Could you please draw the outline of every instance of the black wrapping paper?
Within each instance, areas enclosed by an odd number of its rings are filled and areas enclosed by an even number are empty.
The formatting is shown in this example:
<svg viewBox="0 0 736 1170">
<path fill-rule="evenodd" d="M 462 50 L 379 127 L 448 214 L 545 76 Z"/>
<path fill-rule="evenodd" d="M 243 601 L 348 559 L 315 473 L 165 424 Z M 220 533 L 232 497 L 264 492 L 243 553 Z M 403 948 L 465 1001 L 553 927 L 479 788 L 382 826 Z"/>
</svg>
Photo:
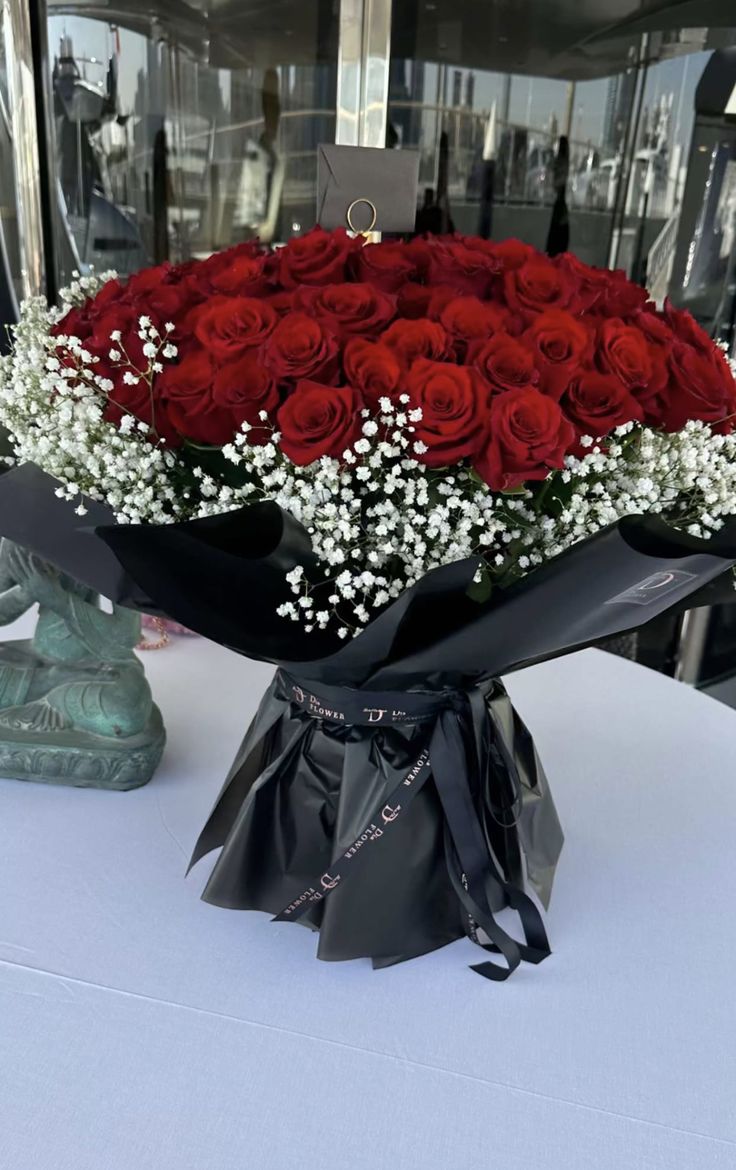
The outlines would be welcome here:
<svg viewBox="0 0 736 1170">
<path fill-rule="evenodd" d="M 53 496 L 54 480 L 25 466 L 0 477 L 0 531 L 118 602 L 161 613 L 242 654 L 279 665 L 194 852 L 193 863 L 215 848 L 222 848 L 203 895 L 216 905 L 281 913 L 305 890 L 313 891 L 301 921 L 319 930 L 319 957 L 332 960 L 367 956 L 379 967 L 427 952 L 467 933 L 489 949 L 489 936 L 500 947 L 507 967 L 484 963 L 480 972 L 501 979 L 524 957 L 536 961 L 546 953 L 529 890 L 547 905 L 563 836 L 533 741 L 498 680 L 500 675 L 638 627 L 701 592 L 709 602 L 720 589 L 733 590 L 724 573 L 736 562 L 736 519 L 708 542 L 688 537 L 653 517 L 629 517 L 579 544 L 482 605 L 467 595 L 478 562 L 471 558 L 432 571 L 383 611 L 347 644 L 328 631 L 306 632 L 274 612 L 291 595 L 283 575 L 297 563 L 309 570 L 313 558 L 308 536 L 274 504 L 256 504 L 217 517 L 163 526 L 113 525 L 108 511 L 95 504 L 84 518 Z M 334 713 L 364 700 L 376 709 L 397 710 L 411 700 L 434 701 L 439 713 L 427 721 L 356 722 Z M 381 813 L 426 749 L 431 738 L 434 771 L 398 817 Z M 492 916 L 506 904 L 517 910 L 525 936 L 509 941 Z M 360 838 L 371 842 L 344 880 L 323 883 Z M 484 851 L 482 890 L 475 875 L 479 840 Z"/>
</svg>

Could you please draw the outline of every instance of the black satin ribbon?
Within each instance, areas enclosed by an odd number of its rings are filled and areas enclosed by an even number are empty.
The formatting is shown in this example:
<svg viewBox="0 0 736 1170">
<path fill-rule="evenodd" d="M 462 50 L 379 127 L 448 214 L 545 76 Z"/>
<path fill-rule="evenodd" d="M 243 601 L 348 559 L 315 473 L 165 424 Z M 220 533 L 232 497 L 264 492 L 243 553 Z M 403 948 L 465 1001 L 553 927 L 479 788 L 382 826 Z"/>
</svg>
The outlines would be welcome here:
<svg viewBox="0 0 736 1170">
<path fill-rule="evenodd" d="M 317 690 L 281 671 L 278 678 L 285 697 L 308 716 L 332 723 L 379 728 L 394 724 L 423 724 L 428 730 L 422 747 L 407 773 L 366 823 L 361 833 L 339 856 L 275 917 L 274 921 L 295 921 L 339 886 L 406 811 L 431 774 L 446 818 L 445 848 L 450 880 L 468 916 L 467 935 L 485 951 L 502 955 L 505 965 L 488 960 L 470 968 L 487 978 L 498 981 L 507 979 L 522 961 L 538 964 L 551 953 L 540 911 L 523 889 L 508 881 L 494 853 L 468 779 L 478 767 L 484 812 L 504 828 L 514 827 L 507 814 L 515 814 L 521 803 L 521 782 L 514 762 L 504 747 L 502 737 L 495 732 L 486 701 L 493 683 L 467 690 L 432 693 L 369 692 L 319 685 Z M 493 907 L 509 906 L 519 916 L 524 943 L 510 936 L 494 918 Z M 514 801 L 505 805 L 491 804 L 490 787 L 511 789 Z M 468 757 L 468 738 L 474 740 L 477 759 L 471 763 Z M 477 930 L 482 930 L 490 942 L 481 942 Z"/>
</svg>

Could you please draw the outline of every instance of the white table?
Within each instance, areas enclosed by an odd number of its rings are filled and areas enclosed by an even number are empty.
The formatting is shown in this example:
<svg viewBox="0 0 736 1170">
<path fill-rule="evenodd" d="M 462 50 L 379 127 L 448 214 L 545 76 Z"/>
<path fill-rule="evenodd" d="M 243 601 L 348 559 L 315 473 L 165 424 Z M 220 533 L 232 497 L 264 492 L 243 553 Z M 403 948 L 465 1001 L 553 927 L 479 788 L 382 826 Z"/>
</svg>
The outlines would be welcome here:
<svg viewBox="0 0 736 1170">
<path fill-rule="evenodd" d="M 535 734 L 550 776 L 567 837 L 548 923 L 555 954 L 538 968 L 522 967 L 507 984 L 494 985 L 467 971 L 478 954 L 467 940 L 415 961 L 375 973 L 367 962 L 320 964 L 311 933 L 260 914 L 223 911 L 198 900 L 210 860 L 183 879 L 188 855 L 270 671 L 202 641 L 181 641 L 145 659 L 171 738 L 163 767 L 149 787 L 123 795 L 0 781 L 0 1167 L 7 1170 L 515 1170 L 732 1170 L 736 1157 L 736 711 L 625 661 L 592 650 L 512 677 L 508 687 Z"/>
</svg>

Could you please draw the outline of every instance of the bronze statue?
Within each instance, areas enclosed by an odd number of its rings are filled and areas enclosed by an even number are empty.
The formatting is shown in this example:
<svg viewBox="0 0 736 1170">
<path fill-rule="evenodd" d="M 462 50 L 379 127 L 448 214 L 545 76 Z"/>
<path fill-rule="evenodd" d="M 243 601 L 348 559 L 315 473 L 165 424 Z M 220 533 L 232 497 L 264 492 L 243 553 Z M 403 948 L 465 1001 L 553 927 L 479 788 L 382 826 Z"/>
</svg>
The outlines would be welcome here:
<svg viewBox="0 0 736 1170">
<path fill-rule="evenodd" d="M 147 783 L 160 760 L 165 740 L 164 726 L 134 648 L 140 639 L 140 615 L 117 605 L 105 613 L 93 592 L 11 542 L 0 541 L 0 624 L 12 623 L 38 603 L 40 613 L 32 640 L 0 643 L 0 776 L 74 785 L 127 789 Z"/>
</svg>

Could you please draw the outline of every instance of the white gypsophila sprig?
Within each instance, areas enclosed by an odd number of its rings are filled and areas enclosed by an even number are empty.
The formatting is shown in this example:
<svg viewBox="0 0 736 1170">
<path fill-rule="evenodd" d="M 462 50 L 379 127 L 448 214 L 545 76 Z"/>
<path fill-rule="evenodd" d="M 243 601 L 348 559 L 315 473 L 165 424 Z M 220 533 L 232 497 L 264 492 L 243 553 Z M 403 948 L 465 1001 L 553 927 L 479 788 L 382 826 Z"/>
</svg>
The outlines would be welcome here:
<svg viewBox="0 0 736 1170">
<path fill-rule="evenodd" d="M 73 307 L 82 305 L 90 298 L 95 296 L 105 284 L 116 279 L 117 273 L 113 270 L 108 270 L 99 274 L 91 272 L 83 276 L 75 269 L 72 273 L 72 283 L 59 290 L 60 305 L 56 308 L 49 310 L 49 319 L 53 322 L 59 320 Z"/>
<path fill-rule="evenodd" d="M 539 518 L 541 530 L 535 538 L 536 553 L 534 564 L 553 557 L 573 543 L 630 514 L 655 514 L 697 537 L 708 537 L 721 527 L 725 516 L 736 514 L 736 435 L 715 435 L 705 423 L 690 420 L 681 431 L 670 434 L 628 424 L 617 429 L 605 450 L 594 448 L 582 458 L 569 457 L 559 479 L 569 487 L 556 514 Z"/>
<path fill-rule="evenodd" d="M 666 434 L 630 424 L 618 428 L 604 450 L 586 440 L 589 452 L 580 458 L 568 457 L 565 469 L 535 489 L 506 494 L 491 491 L 468 467 L 433 470 L 416 461 L 412 423 L 421 419 L 417 412 L 409 417 L 388 400 L 383 400 L 379 419 L 366 418 L 361 439 L 339 459 L 325 457 L 304 467 L 293 466 L 279 450 L 277 432 L 265 443 L 253 443 L 248 427 L 225 450 L 226 458 L 245 469 L 249 480 L 241 489 L 224 488 L 210 496 L 201 511 L 211 513 L 255 497 L 272 499 L 307 528 L 324 580 L 296 568 L 287 577 L 294 599 L 279 606 L 281 615 L 301 623 L 305 629 L 333 627 L 343 636 L 356 632 L 380 608 L 433 569 L 460 559 L 478 557 L 479 571 L 475 578 L 507 583 L 629 513 L 656 513 L 694 535 L 707 536 L 718 530 L 725 516 L 736 514 L 736 436 L 714 434 L 704 422 L 690 422 L 680 433 Z"/>
<path fill-rule="evenodd" d="M 338 458 L 324 457 L 301 468 L 290 463 L 278 448 L 278 433 L 269 434 L 267 443 L 253 442 L 253 432 L 248 426 L 223 453 L 247 474 L 248 482 L 236 491 L 229 487 L 209 499 L 202 509 L 203 515 L 254 497 L 271 499 L 305 526 L 321 568 L 316 579 L 295 568 L 287 579 L 295 599 L 280 606 L 281 615 L 302 622 L 307 630 L 335 625 L 343 637 L 368 622 L 373 612 L 416 583 L 428 571 L 468 557 L 506 561 L 510 544 L 535 518 L 529 506 L 530 492 L 507 497 L 492 493 L 469 468 L 433 470 L 418 462 L 414 424 L 421 420 L 421 411 L 406 412 L 406 403 L 382 399 L 377 419 L 363 411 L 362 436 Z"/>
<path fill-rule="evenodd" d="M 149 426 L 124 409 L 118 428 L 103 417 L 113 391 L 112 383 L 95 371 L 96 360 L 76 336 L 53 336 L 51 330 L 60 318 L 59 310 L 49 310 L 41 297 L 25 301 L 14 334 L 14 352 L 0 360 L 0 423 L 10 432 L 15 460 L 34 462 L 59 481 L 58 494 L 73 501 L 83 494 L 109 504 L 121 522 L 165 522 L 187 512 L 176 473 L 177 461 L 175 454 L 156 441 Z M 175 348 L 148 323 L 143 341 L 145 364 L 137 369 L 122 352 L 117 363 L 129 378 L 144 379 L 150 390 L 154 375 L 162 369 L 164 356 L 175 356 Z M 102 277 L 80 277 L 64 294 L 65 311 L 96 293 L 109 274 Z"/>
</svg>

